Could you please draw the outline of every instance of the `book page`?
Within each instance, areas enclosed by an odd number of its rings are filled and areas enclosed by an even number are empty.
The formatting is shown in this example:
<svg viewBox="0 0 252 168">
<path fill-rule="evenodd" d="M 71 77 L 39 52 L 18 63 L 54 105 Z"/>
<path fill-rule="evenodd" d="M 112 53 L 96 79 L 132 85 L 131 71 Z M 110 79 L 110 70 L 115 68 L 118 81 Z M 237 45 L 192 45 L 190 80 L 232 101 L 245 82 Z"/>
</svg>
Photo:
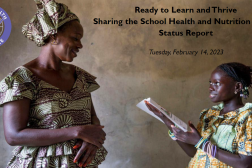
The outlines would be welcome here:
<svg viewBox="0 0 252 168">
<path fill-rule="evenodd" d="M 163 123 L 164 123 L 162 120 L 151 111 L 148 109 L 144 101 L 146 100 L 142 100 L 141 102 L 137 104 L 137 107 L 144 111 L 153 117 L 157 119 Z"/>
<path fill-rule="evenodd" d="M 181 120 L 173 114 L 170 112 L 169 112 L 161 106 L 154 101 L 153 99 L 149 98 L 147 99 L 145 99 L 149 102 L 159 110 L 168 118 L 178 127 L 184 131 L 185 132 L 187 132 L 187 124 Z"/>
<path fill-rule="evenodd" d="M 138 107 L 147 113 L 156 118 L 162 122 L 163 122 L 160 118 L 156 116 L 153 112 L 148 109 L 144 101 L 147 101 L 155 107 L 161 112 L 169 119 L 179 128 L 183 130 L 185 132 L 187 132 L 187 124 L 181 120 L 173 114 L 170 112 L 169 112 L 158 104 L 153 100 L 150 98 L 148 98 L 141 101 L 141 102 L 137 104 L 137 108 Z"/>
</svg>

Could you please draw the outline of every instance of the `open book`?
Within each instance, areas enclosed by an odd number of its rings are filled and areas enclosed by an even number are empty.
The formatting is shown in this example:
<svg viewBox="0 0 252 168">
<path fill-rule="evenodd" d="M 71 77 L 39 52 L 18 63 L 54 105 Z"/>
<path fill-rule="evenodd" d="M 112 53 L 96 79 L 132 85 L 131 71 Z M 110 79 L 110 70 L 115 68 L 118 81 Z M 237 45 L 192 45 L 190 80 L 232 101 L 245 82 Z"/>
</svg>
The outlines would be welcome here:
<svg viewBox="0 0 252 168">
<path fill-rule="evenodd" d="M 162 120 L 151 111 L 149 110 L 144 101 L 146 101 L 153 105 L 155 107 L 161 112 L 169 119 L 179 128 L 185 132 L 187 132 L 188 128 L 187 130 L 187 124 L 181 120 L 173 114 L 170 112 L 169 112 L 159 105 L 153 100 L 150 98 L 148 98 L 141 101 L 141 102 L 137 104 L 137 107 L 154 117 L 162 122 L 163 122 Z"/>
</svg>

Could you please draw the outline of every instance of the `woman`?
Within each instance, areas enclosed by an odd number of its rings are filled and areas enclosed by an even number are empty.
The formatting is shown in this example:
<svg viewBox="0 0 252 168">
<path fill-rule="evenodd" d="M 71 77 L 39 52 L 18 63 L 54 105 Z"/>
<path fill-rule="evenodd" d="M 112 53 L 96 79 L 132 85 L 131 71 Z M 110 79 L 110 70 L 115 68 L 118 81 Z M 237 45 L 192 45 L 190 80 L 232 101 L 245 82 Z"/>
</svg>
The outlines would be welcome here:
<svg viewBox="0 0 252 168">
<path fill-rule="evenodd" d="M 188 168 L 202 168 L 215 167 L 228 168 L 232 167 L 239 168 L 248 168 L 252 167 L 252 103 L 247 103 L 244 105 L 242 101 L 242 97 L 246 98 L 249 94 L 248 88 L 251 86 L 251 68 L 239 63 L 227 63 L 219 66 L 212 72 L 210 79 L 210 84 L 209 88 L 211 101 L 215 103 L 222 102 L 222 103 L 211 108 L 203 110 L 200 115 L 200 120 L 196 129 L 193 124 L 189 121 L 189 125 L 192 131 L 184 132 L 175 126 L 172 122 L 164 116 L 154 107 L 148 103 L 146 103 L 147 107 L 163 120 L 169 129 L 169 134 L 192 159 L 189 163 Z"/>
<path fill-rule="evenodd" d="M 102 146 L 106 135 L 97 117 L 93 106 L 90 92 L 99 88 L 99 86 L 95 81 L 95 77 L 78 67 L 68 64 L 62 62 L 64 61 L 71 62 L 77 55 L 78 51 L 82 48 L 81 39 L 83 35 L 83 29 L 77 16 L 68 10 L 67 6 L 56 2 L 52 0 L 35 1 L 37 5 L 38 11 L 29 23 L 23 27 L 23 33 L 38 45 L 42 47 L 40 55 L 35 59 L 17 68 L 0 82 L 0 104 L 3 108 L 4 129 L 6 141 L 11 145 L 19 146 L 14 149 L 12 158 L 8 164 L 7 168 L 33 168 L 46 167 L 51 168 L 55 167 L 62 168 L 88 167 L 95 168 L 105 159 L 107 152 Z"/>
</svg>

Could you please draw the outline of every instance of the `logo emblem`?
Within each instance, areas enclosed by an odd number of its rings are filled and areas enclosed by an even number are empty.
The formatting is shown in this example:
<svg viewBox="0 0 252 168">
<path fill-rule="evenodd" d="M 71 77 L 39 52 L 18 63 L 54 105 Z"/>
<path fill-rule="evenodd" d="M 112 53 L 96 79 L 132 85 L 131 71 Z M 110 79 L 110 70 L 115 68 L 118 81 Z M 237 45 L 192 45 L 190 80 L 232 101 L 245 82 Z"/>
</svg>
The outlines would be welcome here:
<svg viewBox="0 0 252 168">
<path fill-rule="evenodd" d="M 1 8 L 0 9 L 0 46 L 2 45 L 6 42 L 10 35 L 11 31 L 11 22 L 9 17 L 7 13 Z"/>
</svg>

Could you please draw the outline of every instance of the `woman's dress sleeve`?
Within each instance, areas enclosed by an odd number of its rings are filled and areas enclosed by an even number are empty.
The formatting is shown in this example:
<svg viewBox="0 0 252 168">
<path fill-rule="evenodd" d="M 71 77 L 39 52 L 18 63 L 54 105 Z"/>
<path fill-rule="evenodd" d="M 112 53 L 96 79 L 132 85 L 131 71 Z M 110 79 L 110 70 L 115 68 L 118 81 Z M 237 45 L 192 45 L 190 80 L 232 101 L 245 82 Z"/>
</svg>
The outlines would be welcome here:
<svg viewBox="0 0 252 168">
<path fill-rule="evenodd" d="M 1 106 L 2 108 L 5 103 L 26 98 L 33 100 L 34 97 L 35 87 L 34 83 L 32 82 L 30 77 L 29 74 L 25 73 L 25 72 L 18 69 L 11 73 L 3 79 L 0 83 L 0 108 Z"/>
<path fill-rule="evenodd" d="M 81 81 L 77 81 L 77 85 L 78 84 L 80 88 L 83 88 L 83 90 L 89 92 L 89 93 L 94 91 L 98 89 L 100 87 L 98 83 L 94 80 L 97 78 L 86 71 L 78 67 L 77 67 L 78 69 L 78 73 L 81 73 L 80 76 L 79 80 Z"/>
</svg>

